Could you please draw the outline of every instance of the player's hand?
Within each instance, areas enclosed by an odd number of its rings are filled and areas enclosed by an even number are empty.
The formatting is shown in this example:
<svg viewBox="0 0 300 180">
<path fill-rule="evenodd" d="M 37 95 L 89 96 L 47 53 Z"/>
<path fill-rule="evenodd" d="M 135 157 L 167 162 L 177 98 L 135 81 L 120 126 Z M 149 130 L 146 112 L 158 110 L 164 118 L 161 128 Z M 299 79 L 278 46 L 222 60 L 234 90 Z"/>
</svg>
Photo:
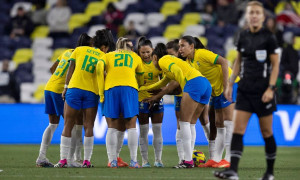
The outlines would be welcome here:
<svg viewBox="0 0 300 180">
<path fill-rule="evenodd" d="M 104 95 L 100 95 L 100 103 L 103 103 L 104 101 Z"/>
<path fill-rule="evenodd" d="M 152 96 L 152 97 L 144 99 L 144 100 L 141 101 L 143 102 L 145 102 L 149 103 L 149 109 L 151 109 L 155 103 L 159 102 L 160 100 L 158 97 L 154 96 Z"/>
<path fill-rule="evenodd" d="M 62 98 L 64 102 L 65 100 L 65 95 L 67 91 L 67 89 L 66 87 L 62 93 Z"/>
<path fill-rule="evenodd" d="M 271 101 L 273 99 L 274 95 L 274 91 L 272 89 L 268 88 L 264 93 L 262 97 L 262 102 L 266 103 Z"/>
<path fill-rule="evenodd" d="M 225 98 L 230 102 L 232 102 L 232 90 L 233 90 L 232 86 L 229 86 L 225 89 L 224 94 Z"/>
</svg>

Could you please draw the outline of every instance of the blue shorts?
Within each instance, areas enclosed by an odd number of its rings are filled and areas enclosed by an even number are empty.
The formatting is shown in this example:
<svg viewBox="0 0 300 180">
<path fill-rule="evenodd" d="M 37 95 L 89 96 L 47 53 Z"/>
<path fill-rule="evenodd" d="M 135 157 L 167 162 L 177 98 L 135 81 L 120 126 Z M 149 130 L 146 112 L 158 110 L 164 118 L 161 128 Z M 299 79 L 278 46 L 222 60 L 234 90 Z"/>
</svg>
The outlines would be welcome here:
<svg viewBox="0 0 300 180">
<path fill-rule="evenodd" d="M 104 92 L 104 98 L 105 96 L 104 104 L 103 113 L 105 117 L 112 118 L 119 118 L 121 114 L 122 114 L 124 118 L 131 118 L 139 114 L 138 97 L 138 92 L 136 89 L 129 86 L 116 86 Z"/>
<path fill-rule="evenodd" d="M 63 115 L 64 107 L 64 102 L 62 98 L 62 94 L 60 94 L 45 90 L 44 92 L 45 100 L 45 113 L 48 114 L 52 115 L 55 114 L 58 116 Z"/>
<path fill-rule="evenodd" d="M 193 100 L 199 103 L 204 104 L 208 104 L 209 102 L 212 90 L 211 86 L 208 80 L 204 77 L 196 77 L 196 78 L 189 80 L 186 84 L 183 91 L 184 92 L 188 93 Z"/>
<path fill-rule="evenodd" d="M 99 97 L 99 95 L 97 95 L 94 93 L 90 91 L 83 90 L 76 88 L 71 88 L 67 90 L 66 95 L 66 101 L 69 106 L 76 110 L 85 109 L 89 108 L 98 107 Z"/>
<path fill-rule="evenodd" d="M 182 97 L 180 96 L 174 96 L 174 105 L 175 111 L 179 112 L 180 110 L 181 101 Z"/>
<path fill-rule="evenodd" d="M 233 86 L 232 94 L 232 98 L 233 102 L 229 102 L 225 97 L 223 93 L 221 95 L 214 97 L 211 98 L 210 104 L 212 107 L 213 105 L 215 109 L 221 109 L 227 107 L 231 104 L 236 102 L 237 92 L 238 85 L 236 82 Z"/>
<path fill-rule="evenodd" d="M 149 114 L 156 113 L 160 113 L 164 112 L 164 108 L 163 99 L 161 99 L 158 105 L 159 106 L 155 106 L 151 109 L 149 109 L 149 103 L 143 102 L 139 102 L 139 112 L 142 113 Z"/>
</svg>

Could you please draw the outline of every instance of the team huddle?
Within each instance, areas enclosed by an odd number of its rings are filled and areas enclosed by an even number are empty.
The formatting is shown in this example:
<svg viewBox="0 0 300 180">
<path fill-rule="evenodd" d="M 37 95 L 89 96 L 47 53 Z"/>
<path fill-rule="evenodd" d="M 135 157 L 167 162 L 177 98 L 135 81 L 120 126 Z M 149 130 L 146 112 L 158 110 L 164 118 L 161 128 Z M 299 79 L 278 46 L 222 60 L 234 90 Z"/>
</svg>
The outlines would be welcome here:
<svg viewBox="0 0 300 180">
<path fill-rule="evenodd" d="M 60 56 L 51 68 L 53 74 L 45 87 L 45 106 L 46 112 L 49 116 L 50 123 L 43 135 L 39 156 L 35 164 L 40 167 L 92 167 L 91 160 L 94 142 L 93 129 L 99 102 L 108 125 L 106 137 L 106 146 L 108 158 L 107 166 L 111 168 L 126 167 L 132 168 L 151 167 L 148 157 L 148 143 L 149 121 L 151 117 L 153 134 L 153 144 L 155 155 L 154 167 L 164 167 L 162 160 L 163 139 L 161 130 L 164 110 L 162 97 L 167 94 L 174 95 L 174 104 L 177 121 L 176 141 L 179 163 L 173 168 L 194 168 L 192 156 L 196 138 L 195 124 L 199 118 L 208 142 L 209 155 L 208 162 L 197 167 L 230 168 L 223 171 L 216 171 L 214 175 L 219 178 L 238 179 L 237 168 L 243 149 L 242 139 L 250 116 L 255 113 L 259 116 L 263 136 L 266 143 L 267 169 L 263 179 L 272 179 L 276 150 L 276 146 L 272 131 L 272 112 L 276 110 L 273 87 L 277 77 L 278 59 L 276 52 L 276 40 L 261 26 L 263 18 L 263 9 L 260 3 L 253 1 L 247 5 L 247 18 L 251 19 L 255 16 L 260 16 L 261 20 L 249 21 L 251 33 L 265 39 L 260 46 L 265 49 L 266 56 L 257 56 L 250 45 L 245 39 L 247 34 L 239 39 L 238 44 L 239 55 L 232 71 L 225 58 L 206 49 L 198 38 L 186 35 L 177 40 L 172 40 L 166 44 L 160 43 L 153 47 L 151 41 L 144 37 L 140 38 L 135 49 L 130 39 L 120 37 L 115 44 L 111 33 L 108 29 L 98 30 L 93 38 L 83 34 L 79 37 L 76 48 L 67 50 Z M 46 153 L 54 132 L 58 125 L 60 114 L 65 118 L 64 128 L 61 136 L 60 153 L 60 161 L 54 166 L 46 157 Z M 123 161 L 119 156 L 123 143 L 125 129 L 128 133 L 128 144 L 131 160 L 129 164 Z M 85 157 L 81 157 L 83 126 L 85 130 L 83 148 Z M 138 164 L 137 157 L 138 145 L 142 158 L 142 165 Z M 257 67 L 263 73 L 254 75 L 250 72 Z M 137 119 L 139 123 L 140 135 L 138 136 L 136 125 Z M 266 70 L 270 65 L 274 66 L 272 72 Z M 244 34 L 250 32 L 245 29 Z M 234 105 L 236 110 L 233 116 Z M 235 123 L 233 128 L 233 118 Z"/>
</svg>

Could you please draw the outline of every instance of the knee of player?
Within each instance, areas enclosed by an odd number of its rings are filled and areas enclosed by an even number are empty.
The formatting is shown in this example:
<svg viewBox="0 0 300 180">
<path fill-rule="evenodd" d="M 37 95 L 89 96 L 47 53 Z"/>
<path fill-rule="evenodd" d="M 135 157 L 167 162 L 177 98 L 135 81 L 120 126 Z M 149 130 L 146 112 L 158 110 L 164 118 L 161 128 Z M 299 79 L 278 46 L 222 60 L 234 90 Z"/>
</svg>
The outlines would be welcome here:
<svg viewBox="0 0 300 180">
<path fill-rule="evenodd" d="M 269 137 L 273 134 L 273 132 L 271 128 L 263 128 L 262 126 L 261 131 L 262 135 L 264 138 Z"/>
</svg>

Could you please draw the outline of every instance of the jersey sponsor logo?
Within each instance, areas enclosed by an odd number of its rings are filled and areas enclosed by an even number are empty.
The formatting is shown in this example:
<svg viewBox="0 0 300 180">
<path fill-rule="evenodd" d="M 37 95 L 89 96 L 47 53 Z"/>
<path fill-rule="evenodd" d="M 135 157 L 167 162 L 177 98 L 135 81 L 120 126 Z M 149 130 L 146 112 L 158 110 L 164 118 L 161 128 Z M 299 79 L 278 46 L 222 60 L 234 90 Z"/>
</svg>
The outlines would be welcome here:
<svg viewBox="0 0 300 180">
<path fill-rule="evenodd" d="M 267 51 L 265 50 L 256 50 L 255 53 L 257 61 L 262 62 L 264 62 L 266 60 L 267 56 Z"/>
</svg>

